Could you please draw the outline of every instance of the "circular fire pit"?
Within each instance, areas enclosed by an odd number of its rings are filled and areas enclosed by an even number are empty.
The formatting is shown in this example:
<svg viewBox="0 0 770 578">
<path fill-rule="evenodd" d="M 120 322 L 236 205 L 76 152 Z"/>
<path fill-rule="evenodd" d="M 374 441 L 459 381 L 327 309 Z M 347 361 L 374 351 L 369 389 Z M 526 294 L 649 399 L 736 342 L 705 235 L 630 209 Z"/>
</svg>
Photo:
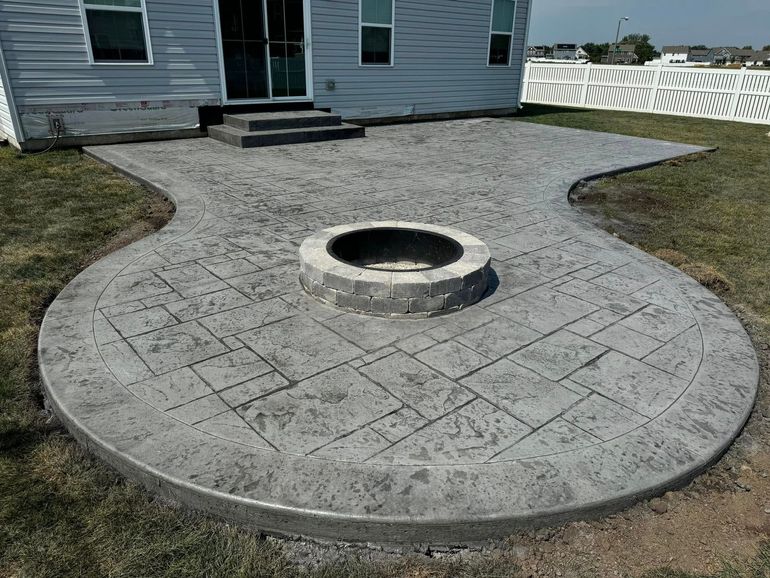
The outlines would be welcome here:
<svg viewBox="0 0 770 578">
<path fill-rule="evenodd" d="M 487 288 L 490 254 L 486 245 L 477 238 L 457 230 L 433 225 L 390 221 L 344 225 L 326 229 L 306 239 L 300 247 L 300 279 L 307 292 L 320 301 L 354 312 L 390 317 L 425 317 L 452 312 L 472 304 L 479 300 Z"/>
</svg>

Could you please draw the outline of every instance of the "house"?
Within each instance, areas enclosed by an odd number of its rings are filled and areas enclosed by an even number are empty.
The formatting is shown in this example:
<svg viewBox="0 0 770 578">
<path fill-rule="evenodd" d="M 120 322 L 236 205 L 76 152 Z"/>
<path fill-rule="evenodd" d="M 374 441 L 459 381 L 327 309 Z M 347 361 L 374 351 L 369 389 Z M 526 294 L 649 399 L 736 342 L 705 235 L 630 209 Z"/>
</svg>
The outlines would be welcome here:
<svg viewBox="0 0 770 578">
<path fill-rule="evenodd" d="M 746 63 L 752 59 L 755 55 L 755 51 L 752 49 L 731 49 L 732 63 Z"/>
<path fill-rule="evenodd" d="M 696 63 L 701 63 L 708 64 L 713 63 L 713 49 L 691 49 L 688 57 L 687 62 Z"/>
<path fill-rule="evenodd" d="M 554 44 L 552 48 L 552 58 L 555 60 L 570 60 L 574 61 L 579 60 L 586 60 L 590 58 L 589 54 L 580 46 L 573 44 L 562 43 L 560 44 Z"/>
<path fill-rule="evenodd" d="M 297 108 L 331 109 L 347 119 L 428 118 L 444 115 L 514 112 L 519 106 L 531 0 L 477 0 L 447 4 L 444 0 L 117 0 L 36 0 L 36 2 L 0 1 L 0 136 L 26 149 L 45 147 L 56 134 L 69 144 L 205 134 L 206 126 L 221 122 L 223 112 Z"/>
<path fill-rule="evenodd" d="M 770 67 L 770 51 L 757 51 L 750 59 L 746 61 L 746 65 L 749 66 Z"/>
<path fill-rule="evenodd" d="M 639 59 L 635 53 L 636 45 L 632 44 L 609 44 L 609 55 L 603 55 L 601 60 L 602 64 L 610 64 L 625 65 L 637 63 Z"/>
<path fill-rule="evenodd" d="M 661 52 L 661 61 L 663 65 L 672 64 L 679 64 L 688 62 L 690 53 L 690 46 L 678 45 L 680 46 L 664 46 Z"/>
<path fill-rule="evenodd" d="M 538 45 L 536 46 L 529 46 L 527 50 L 527 58 L 532 59 L 539 59 L 548 58 L 551 54 L 552 47 L 543 45 Z"/>
<path fill-rule="evenodd" d="M 740 49 L 736 47 L 720 47 L 712 49 L 713 53 L 713 63 L 720 65 L 735 63 L 745 63 L 751 59 L 755 55 L 755 51 L 751 49 Z"/>
<path fill-rule="evenodd" d="M 720 47 L 716 47 L 711 49 L 711 53 L 708 57 L 713 64 L 720 65 L 728 64 L 732 62 L 732 50 L 737 50 L 737 48 Z"/>
</svg>

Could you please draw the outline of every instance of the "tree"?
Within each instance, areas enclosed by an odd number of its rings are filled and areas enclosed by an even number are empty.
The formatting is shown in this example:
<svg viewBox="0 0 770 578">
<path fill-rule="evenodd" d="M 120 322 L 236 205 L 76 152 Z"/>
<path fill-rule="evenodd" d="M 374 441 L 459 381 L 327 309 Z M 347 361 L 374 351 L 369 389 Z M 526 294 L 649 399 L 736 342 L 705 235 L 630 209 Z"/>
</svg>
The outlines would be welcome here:
<svg viewBox="0 0 770 578">
<path fill-rule="evenodd" d="M 743 47 L 743 50 L 753 50 L 753 46 L 752 45 L 748 45 Z"/>
<path fill-rule="evenodd" d="M 639 63 L 642 64 L 653 59 L 656 55 L 655 47 L 650 42 L 651 36 L 647 34 L 632 33 L 625 36 L 621 42 L 625 44 L 635 44 L 636 46 L 635 52 L 639 59 Z"/>
<path fill-rule="evenodd" d="M 709 47 L 705 45 L 697 45 L 693 46 L 690 46 L 691 50 L 709 50 Z"/>
<path fill-rule="evenodd" d="M 763 46 L 762 50 L 765 51 L 770 51 L 770 44 Z"/>
<path fill-rule="evenodd" d="M 609 49 L 609 43 L 599 44 L 591 43 L 587 43 L 582 45 L 583 49 L 589 54 L 590 61 L 593 63 L 601 63 L 602 56 L 606 55 Z"/>
</svg>

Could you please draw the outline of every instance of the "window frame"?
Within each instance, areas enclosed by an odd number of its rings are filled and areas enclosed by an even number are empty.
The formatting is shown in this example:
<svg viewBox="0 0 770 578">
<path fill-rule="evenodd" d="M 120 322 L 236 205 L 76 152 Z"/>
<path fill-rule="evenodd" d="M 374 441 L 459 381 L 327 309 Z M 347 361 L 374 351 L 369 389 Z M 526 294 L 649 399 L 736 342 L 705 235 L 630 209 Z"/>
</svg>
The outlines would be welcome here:
<svg viewBox="0 0 770 578">
<path fill-rule="evenodd" d="M 153 66 L 154 62 L 146 4 L 146 0 L 139 0 L 141 6 L 137 7 L 118 6 L 91 4 L 87 4 L 86 0 L 79 0 L 80 9 L 87 50 L 89 64 L 93 66 Z M 140 13 L 141 15 L 147 60 L 143 61 L 96 61 L 94 57 L 87 15 L 87 10 L 97 10 L 119 12 Z"/>
<path fill-rule="evenodd" d="M 518 7 L 518 0 L 512 0 L 514 4 L 511 27 L 511 32 L 503 32 L 493 30 L 495 0 L 491 0 L 490 17 L 488 38 L 487 47 L 486 68 L 500 68 L 511 67 L 512 65 L 513 39 L 516 31 L 515 26 Z M 492 35 L 504 35 L 509 36 L 510 40 L 508 53 L 507 64 L 490 64 L 490 60 L 492 44 Z"/>
<path fill-rule="evenodd" d="M 363 22 L 363 2 L 366 0 L 358 0 L 358 67 L 391 68 L 395 66 L 395 56 L 394 52 L 395 40 L 395 20 L 396 4 L 397 0 L 391 0 L 391 21 L 390 25 L 374 23 L 367 23 Z M 363 45 L 363 26 L 369 27 L 390 29 L 389 64 L 368 63 L 364 63 L 362 51 Z"/>
</svg>

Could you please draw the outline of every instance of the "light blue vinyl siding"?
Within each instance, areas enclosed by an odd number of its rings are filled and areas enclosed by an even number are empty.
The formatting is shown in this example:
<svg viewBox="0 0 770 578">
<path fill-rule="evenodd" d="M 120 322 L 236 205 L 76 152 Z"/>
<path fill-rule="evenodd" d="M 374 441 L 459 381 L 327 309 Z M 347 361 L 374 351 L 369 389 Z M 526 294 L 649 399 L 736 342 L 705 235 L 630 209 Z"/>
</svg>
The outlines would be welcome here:
<svg viewBox="0 0 770 578">
<path fill-rule="evenodd" d="M 0 35 L 16 103 L 18 107 L 66 103 L 114 102 L 219 99 L 221 92 L 212 0 L 147 0 L 148 19 L 155 65 L 89 65 L 80 8 L 77 0 L 0 0 Z"/>
<path fill-rule="evenodd" d="M 511 67 L 487 67 L 487 61 L 492 0 L 396 0 L 395 16 L 394 67 L 358 66 L 358 0 L 312 0 L 312 41 L 314 72 L 314 101 L 317 107 L 329 107 L 350 118 L 376 117 L 477 110 L 513 108 L 517 106 L 529 6 L 529 0 L 518 0 L 516 9 Z M 335 80 L 335 89 L 330 91 L 326 87 L 326 80 Z"/>
<path fill-rule="evenodd" d="M 222 94 L 214 8 L 215 0 L 146 0 L 154 64 L 89 64 L 79 0 L 0 0 L 0 42 L 19 119 L 18 140 L 50 137 L 48 114 L 62 115 L 68 136 L 197 127 L 197 106 L 222 103 Z M 311 0 L 313 79 L 313 100 L 316 107 L 334 109 L 348 118 L 379 117 L 495 109 L 514 109 L 518 104 L 530 0 L 517 1 L 510 67 L 487 67 L 491 0 L 395 0 L 393 66 L 359 66 L 359 0 Z M 7 104 L 0 98 L 0 131 L 11 124 Z M 327 90 L 327 79 L 336 82 L 336 90 Z"/>
</svg>

